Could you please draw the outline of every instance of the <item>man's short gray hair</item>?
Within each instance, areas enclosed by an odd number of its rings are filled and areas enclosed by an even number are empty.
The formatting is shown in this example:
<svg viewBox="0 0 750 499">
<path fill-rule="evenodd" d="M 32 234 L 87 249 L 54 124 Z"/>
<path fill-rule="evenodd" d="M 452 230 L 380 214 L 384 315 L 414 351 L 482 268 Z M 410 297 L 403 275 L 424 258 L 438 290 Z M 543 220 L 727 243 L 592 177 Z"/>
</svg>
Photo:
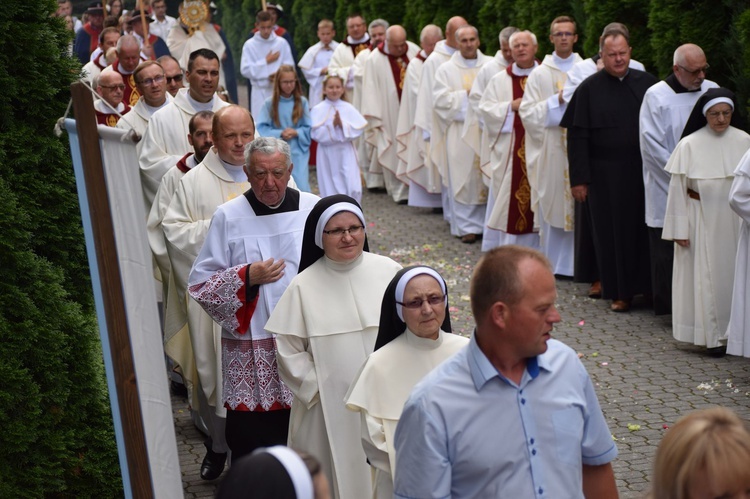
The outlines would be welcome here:
<svg viewBox="0 0 750 499">
<path fill-rule="evenodd" d="M 533 45 L 537 46 L 538 45 L 537 38 L 535 34 L 528 30 L 524 30 L 522 31 L 518 31 L 510 35 L 509 39 L 509 43 L 512 48 L 512 41 L 517 37 L 523 34 L 529 35 L 532 41 Z"/>
<path fill-rule="evenodd" d="M 510 37 L 515 33 L 520 31 L 519 28 L 512 26 L 507 26 L 500 31 L 499 36 L 499 41 L 501 45 L 504 41 L 505 42 L 509 43 Z"/>
<path fill-rule="evenodd" d="M 285 163 L 288 170 L 292 163 L 291 152 L 289 144 L 284 140 L 272 137 L 258 137 L 246 145 L 244 153 L 245 166 L 249 168 L 252 166 L 251 162 L 253 154 L 257 152 L 270 156 L 281 152 L 285 158 Z"/>
<path fill-rule="evenodd" d="M 123 35 L 118 39 L 117 43 L 116 48 L 118 55 L 119 55 L 121 51 L 124 46 L 129 45 L 140 46 L 139 40 L 132 35 Z"/>
<path fill-rule="evenodd" d="M 459 41 L 459 33 L 463 30 L 469 28 L 467 29 L 472 29 L 477 37 L 479 37 L 479 33 L 478 29 L 474 26 L 473 25 L 465 24 L 456 29 L 454 36 L 456 42 L 458 43 Z"/>
<path fill-rule="evenodd" d="M 368 33 L 375 27 L 381 27 L 387 30 L 390 26 L 388 22 L 386 20 L 382 19 L 374 19 L 368 26 Z"/>
<path fill-rule="evenodd" d="M 420 34 L 420 43 L 424 41 L 428 36 L 432 36 L 442 40 L 443 34 L 442 30 L 439 26 L 432 24 L 427 24 L 422 30 Z"/>
</svg>

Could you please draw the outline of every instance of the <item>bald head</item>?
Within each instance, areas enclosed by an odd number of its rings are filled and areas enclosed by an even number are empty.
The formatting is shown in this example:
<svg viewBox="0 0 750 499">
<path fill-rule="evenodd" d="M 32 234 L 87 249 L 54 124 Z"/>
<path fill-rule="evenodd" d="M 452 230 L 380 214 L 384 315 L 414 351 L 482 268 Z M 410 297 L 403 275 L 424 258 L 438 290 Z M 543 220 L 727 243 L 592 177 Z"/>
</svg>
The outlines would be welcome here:
<svg viewBox="0 0 750 499">
<path fill-rule="evenodd" d="M 420 45 L 423 50 L 428 57 L 432 52 L 437 42 L 443 39 L 442 29 L 438 26 L 433 24 L 427 24 L 422 30 L 420 34 Z"/>
<path fill-rule="evenodd" d="M 253 140 L 255 132 L 254 122 L 249 112 L 246 108 L 236 105 L 229 105 L 216 112 L 213 117 L 211 138 L 219 156 L 223 161 L 232 165 L 244 165 L 244 147 Z"/>
<path fill-rule="evenodd" d="M 455 36 L 456 31 L 461 27 L 470 24 L 462 17 L 458 16 L 454 16 L 447 21 L 445 33 L 446 40 L 446 44 L 452 48 L 458 48 Z"/>
<path fill-rule="evenodd" d="M 673 58 L 673 71 L 679 83 L 688 90 L 698 90 L 701 86 L 705 78 L 708 65 L 704 52 L 699 46 L 689 43 L 680 46 L 675 50 Z"/>
<path fill-rule="evenodd" d="M 96 90 L 100 97 L 114 108 L 116 109 L 122 101 L 124 96 L 124 85 L 122 76 L 118 73 L 111 70 L 102 71 L 98 78 Z"/>
<path fill-rule="evenodd" d="M 387 28 L 385 37 L 388 48 L 388 53 L 396 57 L 401 57 L 408 51 L 407 36 L 405 29 L 399 25 L 394 25 Z"/>
</svg>

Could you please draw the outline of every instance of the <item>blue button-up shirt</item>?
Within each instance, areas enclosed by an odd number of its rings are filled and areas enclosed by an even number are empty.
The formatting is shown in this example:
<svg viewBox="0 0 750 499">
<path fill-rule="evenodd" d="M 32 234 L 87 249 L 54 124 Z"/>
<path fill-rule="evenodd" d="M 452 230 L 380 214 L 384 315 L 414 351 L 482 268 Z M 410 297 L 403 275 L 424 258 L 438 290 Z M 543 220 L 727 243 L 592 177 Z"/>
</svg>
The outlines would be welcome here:
<svg viewBox="0 0 750 499">
<path fill-rule="evenodd" d="M 611 461 L 617 456 L 617 450 L 598 402 L 590 377 L 574 351 L 557 340 L 549 340 L 547 352 L 528 360 L 521 382 L 517 384 L 501 375 L 484 354 L 473 337 L 468 346 L 437 368 L 415 387 L 405 406 L 395 435 L 396 445 L 395 496 L 399 498 L 566 498 L 582 498 L 582 465 L 602 465 Z"/>
</svg>

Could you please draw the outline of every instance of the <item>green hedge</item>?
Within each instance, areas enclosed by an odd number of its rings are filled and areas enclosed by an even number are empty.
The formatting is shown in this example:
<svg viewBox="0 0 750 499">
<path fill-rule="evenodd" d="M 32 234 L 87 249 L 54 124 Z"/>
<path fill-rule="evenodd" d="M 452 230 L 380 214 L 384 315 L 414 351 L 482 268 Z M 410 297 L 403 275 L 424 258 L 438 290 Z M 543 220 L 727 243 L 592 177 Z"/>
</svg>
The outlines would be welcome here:
<svg viewBox="0 0 750 499">
<path fill-rule="evenodd" d="M 117 497 L 123 494 L 92 301 L 86 256 L 73 174 L 65 137 L 59 139 L 52 134 L 56 119 L 64 114 L 69 97 L 69 86 L 80 68 L 77 62 L 63 54 L 71 38 L 60 21 L 49 16 L 56 8 L 55 0 L 5 0 L 0 18 L 0 87 L 4 88 L 0 102 L 0 281 L 0 461 L 0 497 Z"/>
</svg>

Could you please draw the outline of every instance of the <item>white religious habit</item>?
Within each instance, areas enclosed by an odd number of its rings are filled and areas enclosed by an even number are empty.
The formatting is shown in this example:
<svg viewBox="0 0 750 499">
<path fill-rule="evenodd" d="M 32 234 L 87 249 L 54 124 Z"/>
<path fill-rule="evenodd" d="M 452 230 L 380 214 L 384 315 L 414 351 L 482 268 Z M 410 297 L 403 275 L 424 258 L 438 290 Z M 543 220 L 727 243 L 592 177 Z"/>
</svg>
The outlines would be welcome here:
<svg viewBox="0 0 750 499">
<path fill-rule="evenodd" d="M 482 164 L 482 170 L 489 184 L 489 199 L 485 222 L 482 249 L 486 251 L 494 247 L 510 244 L 516 244 L 539 249 L 538 234 L 535 229 L 535 218 L 531 206 L 531 187 L 525 159 L 525 131 L 519 115 L 511 109 L 511 104 L 514 99 L 523 97 L 527 79 L 537 66 L 536 61 L 532 68 L 520 69 L 515 63 L 493 77 L 489 83 L 479 105 L 479 110 L 484 123 L 484 135 L 490 155 L 487 161 Z"/>
<path fill-rule="evenodd" d="M 365 181 L 365 186 L 369 189 L 385 188 L 382 169 L 375 157 L 376 152 L 374 147 L 368 143 L 364 136 L 356 141 L 357 153 L 358 161 L 361 173 Z M 351 68 L 351 75 L 353 82 L 353 100 L 351 101 L 355 108 L 362 114 L 362 105 L 363 89 L 365 74 L 366 62 L 372 54 L 372 48 L 368 47 L 359 52 L 354 61 Z"/>
<path fill-rule="evenodd" d="M 396 140 L 399 113 L 408 64 L 419 52 L 419 47 L 408 41 L 408 50 L 403 56 L 395 57 L 390 54 L 386 43 L 375 49 L 365 63 L 365 76 L 363 83 L 362 95 L 367 96 L 361 102 L 361 114 L 367 119 L 368 123 L 365 133 L 365 141 L 372 147 L 374 152 L 370 169 L 381 172 L 387 190 L 395 202 L 408 201 L 408 185 L 397 178 L 398 160 L 398 144 Z M 377 164 L 377 169 L 372 168 Z"/>
<path fill-rule="evenodd" d="M 421 338 L 407 329 L 404 333 L 371 354 L 354 380 L 346 397 L 346 408 L 361 413 L 362 444 L 373 472 L 373 497 L 379 499 L 391 499 L 393 495 L 393 476 L 396 460 L 394 435 L 404 405 L 413 387 L 435 367 L 467 345 L 469 340 L 464 337 L 440 331 L 437 339 Z"/>
<path fill-rule="evenodd" d="M 258 33 L 244 43 L 242 51 L 240 73 L 250 81 L 252 87 L 251 98 L 251 114 L 256 117 L 260 115 L 264 102 L 273 95 L 273 78 L 280 66 L 284 64 L 294 66 L 295 64 L 289 44 L 285 39 L 272 32 L 266 40 Z M 279 57 L 272 63 L 266 62 L 266 56 L 272 52 L 280 52 Z"/>
<path fill-rule="evenodd" d="M 736 252 L 739 236 L 739 218 L 729 207 L 728 201 L 735 168 L 750 146 L 750 135 L 731 126 L 721 135 L 706 126 L 680 140 L 665 168 L 671 175 L 662 238 L 666 240 L 684 239 L 689 241 L 689 248 L 675 244 L 672 309 L 673 336 L 678 340 L 712 348 L 725 345 L 730 316 Z"/>
<path fill-rule="evenodd" d="M 567 71 L 582 58 L 575 52 L 566 59 L 561 58 L 555 53 L 545 55 L 544 59 L 528 78 L 519 112 L 525 131 L 525 156 L 531 191 L 531 207 L 539 227 L 541 249 L 552 264 L 554 274 L 573 277 L 574 267 L 574 200 L 571 194 L 565 131 L 559 125 L 567 106 L 564 101 L 561 105 L 559 96 L 567 77 Z"/>
<path fill-rule="evenodd" d="M 414 196 L 408 203 L 413 206 L 426 207 L 444 207 L 443 215 L 445 220 L 450 221 L 450 208 L 443 203 L 443 183 L 438 168 L 432 161 L 430 151 L 433 122 L 437 119 L 434 115 L 433 102 L 433 90 L 435 74 L 439 66 L 448 61 L 456 50 L 446 44 L 444 39 L 436 43 L 433 51 L 424 62 L 417 95 L 417 101 L 414 113 L 414 129 L 415 141 L 419 144 L 416 152 L 408 154 L 407 175 L 411 189 L 413 185 L 417 185 L 426 191 L 424 199 Z M 410 189 L 410 193 L 417 192 Z M 448 200 L 447 189 L 445 193 Z"/>
<path fill-rule="evenodd" d="M 164 103 L 158 107 L 153 107 L 147 104 L 142 96 L 136 104 L 132 107 L 130 112 L 123 116 L 123 118 L 118 122 L 116 127 L 125 130 L 134 130 L 140 139 L 136 144 L 136 152 L 139 156 L 143 146 L 143 141 L 151 116 L 157 111 L 171 103 L 173 99 L 169 92 L 165 92 L 166 98 Z M 146 206 L 147 214 L 151 206 Z"/>
<path fill-rule="evenodd" d="M 451 200 L 451 233 L 456 236 L 463 236 L 469 234 L 482 234 L 488 193 L 482 178 L 479 158 L 468 143 L 463 128 L 469 106 L 468 95 L 476 75 L 483 64 L 492 59 L 477 50 L 477 58 L 472 60 L 464 59 L 459 52 L 455 52 L 449 61 L 437 68 L 433 89 L 433 106 L 436 119 L 432 131 L 430 154 L 432 161 L 437 165 L 444 187 L 448 189 Z M 471 133 L 479 134 L 476 126 Z"/>
<path fill-rule="evenodd" d="M 731 314 L 727 332 L 727 354 L 750 357 L 750 288 L 750 235 L 750 151 L 742 158 L 734 173 L 734 178 L 730 192 L 729 202 L 732 209 L 742 219 L 741 224 L 735 264 L 734 284 L 732 296 Z"/>
<path fill-rule="evenodd" d="M 292 401 L 292 394 L 279 377 L 276 358 L 276 343 L 273 335 L 265 331 L 264 326 L 280 298 L 297 272 L 301 251 L 302 236 L 307 215 L 319 200 L 317 196 L 287 188 L 284 201 L 275 210 L 260 203 L 251 191 L 218 207 L 205 240 L 189 276 L 189 293 L 221 327 L 222 405 L 231 410 L 242 411 L 269 411 L 290 408 Z M 284 259 L 286 266 L 282 277 L 276 282 L 258 285 L 248 281 L 251 264 L 269 259 Z"/>
<path fill-rule="evenodd" d="M 203 110 L 215 112 L 229 104 L 221 99 L 216 95 L 207 103 L 202 103 L 195 100 L 189 95 L 189 90 L 185 88 L 179 90 L 171 103 L 153 114 L 149 121 L 149 125 L 142 140 L 143 143 L 139 158 L 139 163 L 144 197 L 146 204 L 150 209 L 162 178 L 167 171 L 175 165 L 188 152 L 192 152 L 193 148 L 189 143 L 187 137 L 189 130 L 189 121 L 196 113 Z"/>
<path fill-rule="evenodd" d="M 304 75 L 309 87 L 308 100 L 311 109 L 323 100 L 323 81 L 327 73 L 321 74 L 322 69 L 328 68 L 333 54 L 340 43 L 333 41 L 326 46 L 320 41 L 307 50 L 297 65 Z"/>
<path fill-rule="evenodd" d="M 178 21 L 170 30 L 165 40 L 171 55 L 178 61 L 180 66 L 183 70 L 187 70 L 189 58 L 190 54 L 196 50 L 201 49 L 210 49 L 217 55 L 220 63 L 220 76 L 219 86 L 226 88 L 226 79 L 224 71 L 224 66 L 221 62 L 224 58 L 224 54 L 226 50 L 226 46 L 216 28 L 213 24 L 204 21 L 191 35 Z"/>
<path fill-rule="evenodd" d="M 345 408 L 344 398 L 352 381 L 368 355 L 372 353 L 378 330 L 380 306 L 386 287 L 401 265 L 386 257 L 364 252 L 351 263 L 339 263 L 323 257 L 295 277 L 279 301 L 266 326 L 267 332 L 276 334 L 279 372 L 283 381 L 294 394 L 291 413 L 288 446 L 317 456 L 326 472 L 335 499 L 364 498 L 371 496 L 371 475 L 362 451 L 359 417 Z"/>
<path fill-rule="evenodd" d="M 179 182 L 162 222 L 168 252 L 171 264 L 171 275 L 175 283 L 175 293 L 182 308 L 173 312 L 185 314 L 181 320 L 178 316 L 177 324 L 182 320 L 187 321 L 196 369 L 205 398 L 219 416 L 226 414 L 221 403 L 221 329 L 196 301 L 187 296 L 188 278 L 191 268 L 203 245 L 212 217 L 218 206 L 241 195 L 251 187 L 241 166 L 229 165 L 221 160 L 214 147 L 208 153 L 202 163 L 185 174 Z M 174 358 L 179 364 L 181 359 Z"/>
<path fill-rule="evenodd" d="M 318 144 L 316 163 L 318 184 L 321 197 L 337 194 L 345 194 L 360 202 L 362 195 L 362 185 L 354 141 L 363 134 L 367 123 L 363 116 L 349 103 L 342 100 L 332 101 L 325 99 L 311 110 L 311 136 Z M 333 124 L 337 110 L 342 123 L 340 129 Z"/>
<path fill-rule="evenodd" d="M 648 89 L 644 97 L 640 110 L 640 146 L 643 165 L 643 173 L 645 192 L 645 219 L 647 227 L 663 228 L 668 188 L 671 177 L 665 167 L 672 153 L 680 140 L 684 127 L 697 100 L 710 88 L 719 87 L 714 81 L 704 80 L 699 90 L 677 93 L 663 79 Z"/>
<path fill-rule="evenodd" d="M 370 48 L 370 35 L 366 33 L 364 37 L 358 40 L 353 39 L 349 36 L 335 48 L 330 60 L 328 67 L 329 74 L 336 74 L 343 80 L 346 91 L 346 98 L 348 102 L 353 103 L 354 99 L 353 91 L 354 89 L 353 66 L 355 59 L 360 52 Z"/>
</svg>

